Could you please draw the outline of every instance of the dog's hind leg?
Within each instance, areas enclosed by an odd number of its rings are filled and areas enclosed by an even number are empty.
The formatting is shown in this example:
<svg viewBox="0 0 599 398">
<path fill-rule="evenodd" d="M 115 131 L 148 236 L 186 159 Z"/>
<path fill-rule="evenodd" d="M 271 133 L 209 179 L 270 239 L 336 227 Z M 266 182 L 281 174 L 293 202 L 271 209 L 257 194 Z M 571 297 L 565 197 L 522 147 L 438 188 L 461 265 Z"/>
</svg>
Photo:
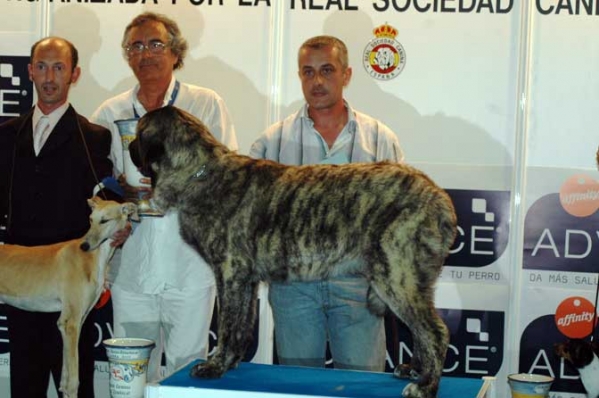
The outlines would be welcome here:
<svg viewBox="0 0 599 398">
<path fill-rule="evenodd" d="M 434 284 L 441 268 L 442 261 L 439 257 L 432 259 L 426 247 L 418 246 L 418 242 L 401 242 L 397 239 L 381 242 L 381 246 L 372 250 L 368 259 L 371 276 L 371 286 L 388 307 L 393 312 L 407 325 L 411 332 L 414 343 L 412 369 L 420 374 L 416 382 L 407 385 L 403 392 L 403 397 L 416 398 L 435 398 L 437 393 L 449 339 L 447 328 L 436 311 L 434 305 Z M 419 260 L 426 257 L 425 252 L 429 262 L 418 264 Z"/>
<path fill-rule="evenodd" d="M 241 272 L 245 264 L 241 267 L 234 267 L 235 271 L 226 278 L 216 275 L 218 294 L 218 339 L 216 353 L 205 362 L 195 365 L 190 372 L 191 377 L 212 378 L 220 378 L 227 370 L 237 367 L 238 363 L 242 360 L 247 349 L 252 340 L 256 315 L 255 311 L 256 307 L 258 282 L 252 281 L 248 273 Z"/>
<path fill-rule="evenodd" d="M 384 299 L 391 310 L 407 325 L 410 330 L 414 344 L 411 365 L 412 371 L 418 374 L 418 379 L 414 382 L 407 385 L 402 396 L 412 398 L 436 398 L 449 339 L 447 328 L 435 310 L 433 302 L 430 298 L 407 294 L 396 294 L 392 292 L 385 295 Z M 387 281 L 378 280 L 372 284 L 377 290 L 389 292 L 389 286 Z"/>
<path fill-rule="evenodd" d="M 436 312 L 432 303 L 421 303 L 426 308 L 419 308 L 414 311 L 414 317 L 408 321 L 414 342 L 414 349 L 418 359 L 419 364 L 413 366 L 419 366 L 419 377 L 417 381 L 406 386 L 403 393 L 404 397 L 427 398 L 432 398 L 436 397 L 442 372 L 449 340 L 449 336 L 447 328 Z M 412 305 L 422 305 L 414 303 Z"/>
</svg>

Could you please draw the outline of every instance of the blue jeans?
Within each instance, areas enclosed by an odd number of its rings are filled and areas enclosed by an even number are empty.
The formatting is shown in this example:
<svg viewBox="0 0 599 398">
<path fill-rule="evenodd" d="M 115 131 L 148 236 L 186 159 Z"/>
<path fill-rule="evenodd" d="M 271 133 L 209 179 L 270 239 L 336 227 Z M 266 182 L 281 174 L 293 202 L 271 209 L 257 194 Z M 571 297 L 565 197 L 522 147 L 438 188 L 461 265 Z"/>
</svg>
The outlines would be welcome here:
<svg viewBox="0 0 599 398">
<path fill-rule="evenodd" d="M 339 277 L 326 280 L 312 282 L 270 283 L 269 299 L 273 312 L 275 326 L 276 346 L 279 363 L 286 365 L 317 367 L 325 367 L 326 346 L 328 341 L 335 368 L 375 371 L 384 371 L 386 353 L 384 323 L 384 318 L 373 315 L 366 306 L 367 295 L 369 284 L 364 278 L 354 277 Z"/>
</svg>

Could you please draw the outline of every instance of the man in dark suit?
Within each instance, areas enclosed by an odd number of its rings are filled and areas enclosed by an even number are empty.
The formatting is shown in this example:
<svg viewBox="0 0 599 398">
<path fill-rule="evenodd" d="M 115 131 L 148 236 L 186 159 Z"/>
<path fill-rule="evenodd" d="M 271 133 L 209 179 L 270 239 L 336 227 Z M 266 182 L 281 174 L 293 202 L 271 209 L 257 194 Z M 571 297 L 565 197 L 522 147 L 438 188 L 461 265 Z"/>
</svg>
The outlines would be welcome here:
<svg viewBox="0 0 599 398">
<path fill-rule="evenodd" d="M 30 78 L 34 83 L 38 99 L 36 105 L 26 114 L 0 125 L 0 220 L 6 220 L 6 243 L 28 246 L 51 244 L 83 236 L 89 227 L 89 209 L 86 200 L 92 196 L 95 186 L 105 177 L 112 175 L 112 162 L 108 159 L 111 143 L 110 132 L 80 116 L 68 102 L 68 94 L 71 84 L 76 82 L 80 75 L 77 50 L 69 41 L 54 36 L 37 41 L 31 48 L 31 62 L 28 67 Z M 8 306 L 7 316 L 10 353 L 11 398 L 27 398 L 46 397 L 50 373 L 57 387 L 60 383 L 62 360 L 62 339 L 56 323 L 60 313 L 29 312 Z M 95 331 L 92 313 L 83 325 L 79 344 L 80 362 L 80 376 L 79 397 L 93 397 L 94 359 L 93 355 Z M 39 123 L 46 128 L 36 128 Z"/>
</svg>

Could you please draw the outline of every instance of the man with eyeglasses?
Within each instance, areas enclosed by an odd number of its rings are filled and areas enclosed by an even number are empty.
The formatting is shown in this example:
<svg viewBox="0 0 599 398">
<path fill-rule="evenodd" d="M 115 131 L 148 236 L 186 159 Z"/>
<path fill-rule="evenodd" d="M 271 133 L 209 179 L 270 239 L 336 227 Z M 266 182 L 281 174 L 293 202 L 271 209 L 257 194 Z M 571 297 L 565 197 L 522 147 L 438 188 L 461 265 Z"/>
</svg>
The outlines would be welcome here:
<svg viewBox="0 0 599 398">
<path fill-rule="evenodd" d="M 208 337 L 215 297 L 215 284 L 213 275 L 206 263 L 180 236 L 177 212 L 169 212 L 162 217 L 145 217 L 123 246 L 120 264 L 113 277 L 112 290 L 114 318 L 114 333 L 116 337 L 140 337 L 154 340 L 157 344 L 151 355 L 147 380 L 154 381 L 161 377 L 161 361 L 163 350 L 166 358 L 166 375 L 196 358 L 206 358 L 208 351 Z M 216 138 L 233 150 L 237 149 L 236 136 L 231 118 L 221 97 L 211 90 L 177 81 L 173 72 L 181 68 L 189 46 L 175 21 L 162 14 L 146 12 L 134 18 L 125 29 L 122 42 L 124 56 L 139 82 L 135 87 L 104 102 L 92 115 L 91 120 L 112 130 L 112 154 L 116 175 L 123 175 L 124 169 L 121 139 L 115 121 L 122 119 L 139 118 L 149 111 L 168 105 L 173 105 L 192 114 L 204 122 Z"/>
</svg>

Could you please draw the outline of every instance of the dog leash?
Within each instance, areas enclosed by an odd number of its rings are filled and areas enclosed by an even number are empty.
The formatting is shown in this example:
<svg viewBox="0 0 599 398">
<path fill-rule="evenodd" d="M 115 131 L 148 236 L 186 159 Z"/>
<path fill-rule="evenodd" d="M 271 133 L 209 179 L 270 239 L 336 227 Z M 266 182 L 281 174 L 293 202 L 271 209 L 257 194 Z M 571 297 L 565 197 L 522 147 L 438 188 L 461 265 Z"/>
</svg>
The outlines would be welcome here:
<svg viewBox="0 0 599 398">
<path fill-rule="evenodd" d="M 592 327 L 590 338 L 590 342 L 594 341 L 594 337 L 597 329 L 597 308 L 599 296 L 599 281 L 598 279 L 598 283 L 596 285 L 596 292 L 594 306 L 594 310 L 592 324 L 591 323 Z M 598 278 L 599 278 L 599 274 L 598 273 Z"/>
<path fill-rule="evenodd" d="M 110 190 L 119 195 L 121 194 L 113 188 L 114 184 L 110 183 L 109 179 L 113 179 L 115 181 L 113 177 L 107 177 L 101 181 L 99 180 L 93 164 L 93 163 L 87 143 L 79 121 L 79 117 L 80 116 L 76 115 L 75 119 L 80 136 L 85 152 L 87 159 L 89 165 L 93 176 L 96 182 L 96 185 L 93 189 L 92 195 L 95 196 L 99 193 L 105 201 L 107 199 L 106 195 L 103 189 L 105 188 Z M 124 197 L 124 193 L 120 196 Z"/>
<path fill-rule="evenodd" d="M 180 82 L 177 80 L 174 87 L 169 100 L 167 106 L 172 106 L 177 98 L 179 92 L 180 86 Z M 136 119 L 140 119 L 140 116 L 137 111 L 133 103 L 132 105 L 133 112 L 135 120 Z"/>
</svg>

